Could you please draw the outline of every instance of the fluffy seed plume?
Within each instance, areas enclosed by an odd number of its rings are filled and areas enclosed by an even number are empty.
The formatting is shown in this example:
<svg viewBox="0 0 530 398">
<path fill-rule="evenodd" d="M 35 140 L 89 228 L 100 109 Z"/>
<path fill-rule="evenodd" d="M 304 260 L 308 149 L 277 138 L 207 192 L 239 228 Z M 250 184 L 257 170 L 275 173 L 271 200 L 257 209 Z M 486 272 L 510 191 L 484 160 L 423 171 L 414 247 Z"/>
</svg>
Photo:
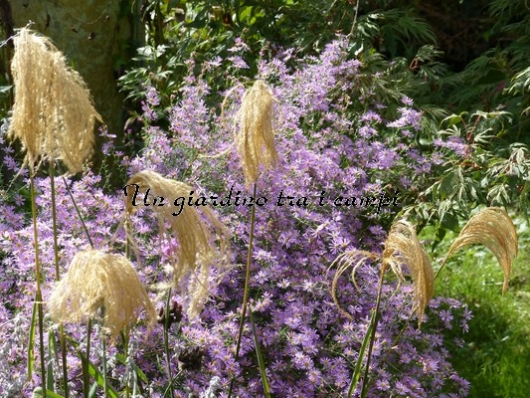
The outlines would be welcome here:
<svg viewBox="0 0 530 398">
<path fill-rule="evenodd" d="M 403 281 L 403 275 L 402 266 L 405 265 L 409 268 L 414 284 L 414 293 L 415 299 L 414 310 L 418 311 L 418 315 L 419 325 L 422 322 L 425 309 L 433 295 L 434 289 L 434 275 L 429 257 L 423 248 L 416 234 L 414 226 L 403 220 L 394 223 L 391 228 L 389 235 L 385 243 L 385 248 L 383 252 L 383 266 L 388 265 L 399 278 Z"/>
<path fill-rule="evenodd" d="M 263 80 L 257 80 L 251 88 L 244 94 L 241 107 L 238 114 L 239 124 L 239 129 L 235 139 L 237 150 L 241 160 L 247 188 L 257 181 L 260 164 L 267 170 L 279 160 L 274 141 L 274 136 L 272 128 L 272 106 L 275 100 L 271 92 Z"/>
<path fill-rule="evenodd" d="M 62 323 L 78 323 L 96 318 L 100 315 L 100 311 L 104 312 L 103 326 L 113 339 L 117 337 L 122 329 L 136 322 L 140 313 L 144 309 L 150 325 L 156 320 L 156 312 L 130 261 L 122 255 L 106 253 L 95 249 L 90 249 L 79 252 L 75 255 L 67 272 L 55 288 L 48 302 L 49 311 L 54 321 Z"/>
<path fill-rule="evenodd" d="M 393 223 L 382 255 L 365 251 L 357 250 L 342 254 L 331 264 L 338 267 L 331 286 L 333 300 L 343 314 L 351 318 L 340 306 L 336 297 L 336 288 L 339 277 L 348 269 L 352 268 L 351 277 L 354 284 L 358 289 L 355 279 L 355 271 L 365 260 L 381 261 L 384 270 L 390 267 L 400 280 L 404 281 L 403 264 L 409 268 L 414 284 L 414 294 L 415 298 L 414 311 L 418 312 L 419 325 L 423 321 L 425 307 L 433 296 L 434 286 L 434 276 L 430 260 L 418 239 L 414 228 L 410 223 L 402 220 Z"/>
<path fill-rule="evenodd" d="M 188 295 L 190 300 L 189 315 L 194 316 L 200 311 L 201 305 L 208 293 L 206 288 L 209 274 L 209 267 L 217 254 L 222 259 L 228 257 L 228 234 L 226 229 L 209 208 L 201 205 L 201 211 L 213 227 L 219 240 L 219 252 L 217 253 L 213 244 L 212 234 L 201 218 L 195 207 L 184 205 L 179 210 L 181 214 L 175 215 L 176 206 L 151 206 L 158 216 L 160 236 L 168 240 L 171 246 L 175 247 L 171 242 L 169 232 L 172 232 L 178 243 L 175 253 L 176 260 L 173 264 L 175 285 L 178 286 L 188 275 L 193 274 L 189 279 Z M 148 190 L 150 195 L 162 197 L 170 201 L 180 197 L 188 197 L 193 190 L 191 186 L 181 182 L 165 178 L 153 171 L 142 171 L 132 176 L 127 183 L 128 191 L 126 195 L 126 213 L 133 214 L 138 207 L 133 206 L 133 190 L 144 193 Z M 169 230 L 165 225 L 169 224 Z"/>
<path fill-rule="evenodd" d="M 337 265 L 337 270 L 332 281 L 331 290 L 332 297 L 335 304 L 341 313 L 350 319 L 354 318 L 343 309 L 339 303 L 337 296 L 337 284 L 339 279 L 347 270 L 351 268 L 351 272 L 350 276 L 353 283 L 357 290 L 360 290 L 355 277 L 356 269 L 367 260 L 376 261 L 380 259 L 379 255 L 366 251 L 358 250 L 354 250 L 342 254 L 337 257 L 330 266 L 328 270 Z"/>
<path fill-rule="evenodd" d="M 516 229 L 510 217 L 502 208 L 494 207 L 490 207 L 483 210 L 474 216 L 469 220 L 461 231 L 458 237 L 451 246 L 443 262 L 442 266 L 452 254 L 461 248 L 467 245 L 478 243 L 485 245 L 496 257 L 501 267 L 504 274 L 504 280 L 502 292 L 504 294 L 508 288 L 509 280 L 513 261 L 517 254 L 518 250 L 518 239 Z"/>
<path fill-rule="evenodd" d="M 92 153 L 94 142 L 94 130 L 96 121 L 103 121 L 94 108 L 87 88 L 80 75 L 69 67 L 64 56 L 51 42 L 48 38 L 38 35 L 23 27 L 14 39 L 15 52 L 11 65 L 15 88 L 15 100 L 12 120 L 9 127 L 8 137 L 20 139 L 26 152 L 25 161 L 32 170 L 36 163 L 42 160 L 61 160 L 72 174 L 81 171 L 84 162 Z"/>
</svg>

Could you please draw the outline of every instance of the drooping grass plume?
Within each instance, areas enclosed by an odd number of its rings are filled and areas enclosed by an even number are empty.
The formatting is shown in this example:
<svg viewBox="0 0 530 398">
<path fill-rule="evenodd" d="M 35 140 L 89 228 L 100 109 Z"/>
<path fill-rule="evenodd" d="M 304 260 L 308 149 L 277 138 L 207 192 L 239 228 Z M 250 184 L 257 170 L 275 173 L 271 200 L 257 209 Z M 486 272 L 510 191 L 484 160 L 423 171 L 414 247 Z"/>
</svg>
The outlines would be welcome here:
<svg viewBox="0 0 530 398">
<path fill-rule="evenodd" d="M 416 234 L 414 226 L 404 220 L 400 220 L 393 224 L 385 244 L 385 248 L 383 252 L 383 263 L 389 265 L 395 274 L 403 281 L 403 275 L 402 266 L 405 265 L 409 268 L 414 284 L 414 308 L 418 313 L 418 318 L 420 326 L 423 319 L 424 311 L 434 292 L 434 275 L 431 263 L 429 257 L 423 248 Z"/>
<path fill-rule="evenodd" d="M 122 330 L 137 321 L 141 311 L 145 310 L 147 320 L 152 324 L 156 319 L 156 312 L 133 266 L 127 258 L 121 255 L 108 253 L 93 249 L 89 249 L 77 253 L 74 257 L 67 272 L 52 292 L 48 304 L 50 314 L 55 321 L 61 323 L 81 323 L 98 317 L 100 309 L 104 308 L 103 326 L 113 339 L 117 337 Z"/>
<path fill-rule="evenodd" d="M 209 208 L 201 205 L 201 212 L 213 227 L 219 242 L 219 251 L 213 244 L 213 237 L 208 226 L 204 223 L 195 207 L 184 204 L 179 208 L 170 205 L 175 198 L 183 197 L 187 198 L 194 189 L 190 186 L 181 182 L 165 178 L 154 171 L 143 171 L 134 175 L 128 180 L 126 188 L 126 211 L 130 216 L 139 208 L 133 205 L 134 191 L 146 194 L 149 189 L 149 195 L 161 197 L 166 201 L 165 205 L 156 205 L 151 207 L 158 217 L 159 229 L 160 236 L 166 239 L 174 250 L 174 282 L 176 286 L 187 276 L 194 273 L 191 277 L 188 292 L 190 299 L 189 315 L 193 316 L 198 313 L 207 294 L 206 286 L 209 273 L 209 267 L 215 258 L 219 258 L 221 263 L 228 257 L 228 234 L 226 229 Z M 170 231 L 176 239 L 178 247 L 171 240 Z"/>
<path fill-rule="evenodd" d="M 381 254 L 358 250 L 347 252 L 337 257 L 330 267 L 338 266 L 331 287 L 332 298 L 342 313 L 351 318 L 339 305 L 336 294 L 338 280 L 345 271 L 351 268 L 351 279 L 358 289 L 355 279 L 355 271 L 362 263 L 368 259 L 382 262 L 382 269 L 391 268 L 402 283 L 404 279 L 403 266 L 407 266 L 411 274 L 414 285 L 414 303 L 413 311 L 417 311 L 420 325 L 423 319 L 425 309 L 433 295 L 434 287 L 434 276 L 430 259 L 420 243 L 413 226 L 405 220 L 399 220 L 392 225 L 388 236 L 385 242 L 383 253 Z"/>
<path fill-rule="evenodd" d="M 403 266 L 407 266 L 412 276 L 414 285 L 414 301 L 413 313 L 418 312 L 418 326 L 422 323 L 425 309 L 433 295 L 434 277 L 430 259 L 420 243 L 413 226 L 405 220 L 398 220 L 392 224 L 389 234 L 385 242 L 383 253 L 381 254 L 358 250 L 347 252 L 337 257 L 330 267 L 338 266 L 331 287 L 332 298 L 341 312 L 352 320 L 352 316 L 342 309 L 337 299 L 336 294 L 338 280 L 347 269 L 352 269 L 351 276 L 353 283 L 358 288 L 355 279 L 355 271 L 365 260 L 380 261 L 381 267 L 376 299 L 376 305 L 373 310 L 368 329 L 364 337 L 359 356 L 351 381 L 347 397 L 351 398 L 360 380 L 361 369 L 366 349 L 366 362 L 361 393 L 363 397 L 368 392 L 370 363 L 379 319 L 380 304 L 382 295 L 384 277 L 389 266 L 402 283 L 404 279 Z"/>
<path fill-rule="evenodd" d="M 380 256 L 371 252 L 360 250 L 354 250 L 352 251 L 346 252 L 338 256 L 333 262 L 328 269 L 328 271 L 337 265 L 337 269 L 331 285 L 331 292 L 333 300 L 339 311 L 349 319 L 353 319 L 354 318 L 340 306 L 337 296 L 337 284 L 340 278 L 347 270 L 351 268 L 351 280 L 358 291 L 360 290 L 355 277 L 356 269 L 367 260 L 371 260 L 375 261 L 379 260 Z"/>
<path fill-rule="evenodd" d="M 32 169 L 41 160 L 61 160 L 72 174 L 82 170 L 83 163 L 92 153 L 94 142 L 94 130 L 96 121 L 102 121 L 101 117 L 94 108 L 87 88 L 80 75 L 69 67 L 64 56 L 52 43 L 48 38 L 36 34 L 24 27 L 14 38 L 15 53 L 11 65 L 15 89 L 15 102 L 13 108 L 13 115 L 8 134 L 11 139 L 16 138 L 20 139 L 26 152 L 25 163 Z"/>
<path fill-rule="evenodd" d="M 238 153 L 240 157 L 245 178 L 247 188 L 257 181 L 260 165 L 263 165 L 265 170 L 273 166 L 279 160 L 274 141 L 274 136 L 272 128 L 272 107 L 275 100 L 270 90 L 262 80 L 257 80 L 251 88 L 245 92 L 238 115 L 239 127 L 235 140 Z"/>
<path fill-rule="evenodd" d="M 272 107 L 275 100 L 270 90 L 263 80 L 257 80 L 250 89 L 246 91 L 243 97 L 241 107 L 238 113 L 239 129 L 235 137 L 235 144 L 240 158 L 247 189 L 253 185 L 253 196 L 257 197 L 257 183 L 260 166 L 265 170 L 269 169 L 277 162 L 278 158 L 272 127 Z M 255 206 L 251 208 L 250 223 L 249 244 L 245 274 L 244 295 L 235 355 L 237 361 L 241 346 L 244 325 L 249 297 L 250 281 L 250 272 L 253 253 L 253 247 L 255 223 Z M 235 379 L 232 377 L 227 397 L 231 398 Z M 264 384 L 268 382 L 263 378 Z"/>
<path fill-rule="evenodd" d="M 495 207 L 489 207 L 479 212 L 468 221 L 456 239 L 451 246 L 442 264 L 442 268 L 450 256 L 459 249 L 467 245 L 478 243 L 485 245 L 496 257 L 501 267 L 504 274 L 504 279 L 502 293 L 504 294 L 508 288 L 509 280 L 513 261 L 517 254 L 518 250 L 518 239 L 516 229 L 510 217 L 503 208 Z"/>
</svg>

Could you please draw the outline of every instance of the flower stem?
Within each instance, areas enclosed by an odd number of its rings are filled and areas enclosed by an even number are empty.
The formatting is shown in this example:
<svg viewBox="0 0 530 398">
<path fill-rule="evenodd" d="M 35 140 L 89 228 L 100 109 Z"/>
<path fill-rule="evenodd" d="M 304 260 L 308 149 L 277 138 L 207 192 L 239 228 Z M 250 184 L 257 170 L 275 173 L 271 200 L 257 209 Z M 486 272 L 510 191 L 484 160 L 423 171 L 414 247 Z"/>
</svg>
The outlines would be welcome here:
<svg viewBox="0 0 530 398">
<path fill-rule="evenodd" d="M 47 396 L 46 386 L 44 341 L 42 299 L 41 284 L 41 274 L 39 250 L 38 239 L 37 214 L 36 207 L 36 198 L 35 189 L 34 172 L 30 170 L 30 191 L 32 212 L 33 228 L 34 238 L 35 260 L 36 286 L 36 301 L 38 316 L 40 352 L 41 372 L 41 382 L 44 398 Z"/>
<path fill-rule="evenodd" d="M 170 358 L 169 343 L 169 337 L 170 315 L 170 305 L 172 288 L 170 287 L 168 291 L 165 310 L 164 335 L 164 347 L 166 359 L 168 377 L 169 385 L 169 389 L 171 392 L 171 397 L 174 397 L 175 393 L 174 394 L 173 380 L 171 368 Z"/>
<path fill-rule="evenodd" d="M 101 328 L 101 334 L 100 339 L 101 337 L 102 351 L 102 363 L 103 369 L 104 389 L 104 397 L 107 398 L 108 396 L 108 391 L 107 370 L 106 349 L 106 344 L 105 337 L 103 332 L 103 328 Z"/>
<path fill-rule="evenodd" d="M 369 382 L 368 377 L 371 358 L 375 337 L 379 315 L 380 304 L 381 298 L 384 279 L 384 275 L 386 271 L 387 267 L 384 262 L 381 269 L 381 272 L 377 294 L 375 311 L 374 318 L 374 324 L 371 333 L 367 357 L 367 361 L 364 374 L 361 395 L 364 398 L 368 393 L 368 388 Z"/>
<path fill-rule="evenodd" d="M 52 216 L 53 240 L 54 257 L 56 276 L 56 281 L 60 281 L 59 258 L 58 235 L 57 221 L 56 200 L 55 177 L 55 163 L 52 159 L 49 163 L 49 168 L 51 192 Z M 62 363 L 63 379 L 65 398 L 69 398 L 68 376 L 66 344 L 64 328 L 61 323 L 59 326 Z"/>
<path fill-rule="evenodd" d="M 84 398 L 89 398 L 90 386 L 89 366 L 90 360 L 90 350 L 91 340 L 92 322 L 89 318 L 87 326 L 87 335 L 86 352 L 86 356 L 85 360 L 83 364 L 83 394 Z"/>
<path fill-rule="evenodd" d="M 250 278 L 251 263 L 252 259 L 253 246 L 255 223 L 255 207 L 257 206 L 252 206 L 251 211 L 250 229 L 249 240 L 249 246 L 247 258 L 244 289 L 244 294 L 238 336 L 235 357 L 236 363 L 239 358 L 239 353 L 241 345 L 243 331 L 246 314 L 247 305 L 248 301 Z M 233 385 L 235 381 L 235 377 L 233 377 L 231 381 L 229 390 L 228 394 L 228 398 L 230 398 L 232 393 Z M 253 193 L 253 197 L 256 197 L 257 188 L 254 182 Z"/>
<path fill-rule="evenodd" d="M 76 213 L 78 216 L 80 220 L 88 240 L 92 248 L 94 248 L 94 245 L 87 227 L 82 216 L 71 191 L 65 178 L 63 176 L 63 181 L 65 185 L 65 187 L 71 199 L 75 209 Z"/>
</svg>

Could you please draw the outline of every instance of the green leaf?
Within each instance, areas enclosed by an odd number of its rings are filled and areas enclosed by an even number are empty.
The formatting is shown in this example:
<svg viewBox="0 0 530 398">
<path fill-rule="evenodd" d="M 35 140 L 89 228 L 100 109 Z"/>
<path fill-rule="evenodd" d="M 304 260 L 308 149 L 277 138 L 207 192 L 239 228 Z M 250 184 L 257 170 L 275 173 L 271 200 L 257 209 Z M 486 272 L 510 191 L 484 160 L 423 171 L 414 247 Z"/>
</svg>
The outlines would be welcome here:
<svg viewBox="0 0 530 398">
<path fill-rule="evenodd" d="M 453 195 L 455 187 L 457 184 L 458 179 L 455 173 L 456 172 L 451 172 L 445 176 L 442 180 L 440 184 L 439 190 L 441 199 L 445 199 Z"/>
<path fill-rule="evenodd" d="M 42 398 L 44 395 L 41 387 L 36 387 L 32 394 L 32 398 Z M 46 392 L 46 396 L 49 398 L 65 398 L 65 397 L 53 391 L 47 389 Z"/>
<path fill-rule="evenodd" d="M 358 384 L 360 377 L 362 368 L 362 364 L 365 353 L 372 335 L 373 330 L 375 326 L 376 315 L 376 311 L 372 311 L 371 320 L 365 335 L 359 352 L 359 356 L 355 367 L 350 386 L 348 393 L 348 398 L 351 398 Z"/>
<path fill-rule="evenodd" d="M 148 382 L 147 376 L 144 373 L 135 363 L 133 366 L 136 374 L 143 382 L 147 384 Z M 116 357 L 120 363 L 121 362 L 124 365 L 126 365 L 127 357 L 122 353 L 118 353 Z"/>
<path fill-rule="evenodd" d="M 89 373 L 100 387 L 104 388 L 105 382 L 104 377 L 95 366 L 92 362 L 88 361 L 83 353 L 79 352 L 82 361 L 86 361 L 88 368 Z M 118 394 L 108 382 L 107 384 L 108 392 L 108 396 L 111 398 L 119 398 Z"/>
<path fill-rule="evenodd" d="M 250 311 L 249 316 L 251 324 L 252 331 L 254 339 L 255 347 L 259 368 L 262 381 L 263 385 L 264 393 L 267 398 L 271 398 L 270 390 L 270 386 L 268 382 L 266 374 L 266 370 L 264 360 L 259 346 L 259 342 L 257 333 L 253 317 L 252 311 Z"/>
<path fill-rule="evenodd" d="M 49 333 L 48 338 L 48 354 L 50 358 L 55 357 L 58 361 L 57 343 L 56 345 L 55 333 Z M 47 389 L 54 390 L 55 381 L 54 378 L 53 366 L 52 361 L 49 361 L 47 367 Z"/>
<path fill-rule="evenodd" d="M 33 372 L 35 359 L 34 347 L 35 343 L 36 325 L 38 307 L 37 300 L 34 301 L 33 307 L 30 328 L 29 332 L 28 353 L 28 365 L 27 369 L 28 375 L 28 380 L 31 380 L 33 376 Z"/>
</svg>

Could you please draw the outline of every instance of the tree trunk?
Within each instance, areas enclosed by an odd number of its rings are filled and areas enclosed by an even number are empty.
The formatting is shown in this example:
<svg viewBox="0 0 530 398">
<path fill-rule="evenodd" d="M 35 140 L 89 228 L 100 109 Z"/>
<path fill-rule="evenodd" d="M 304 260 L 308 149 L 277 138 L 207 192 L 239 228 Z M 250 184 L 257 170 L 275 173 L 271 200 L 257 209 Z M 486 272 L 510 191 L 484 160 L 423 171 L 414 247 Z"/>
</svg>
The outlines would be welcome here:
<svg viewBox="0 0 530 398">
<path fill-rule="evenodd" d="M 16 28 L 24 27 L 32 20 L 31 29 L 51 38 L 57 48 L 63 52 L 72 65 L 82 76 L 90 89 L 97 111 L 101 114 L 111 133 L 121 135 L 124 121 L 123 104 L 123 95 L 118 91 L 116 77 L 117 60 L 126 56 L 124 52 L 125 44 L 132 41 L 133 29 L 127 17 L 130 13 L 130 1 L 117 0 L 10 0 L 13 23 Z"/>
</svg>

